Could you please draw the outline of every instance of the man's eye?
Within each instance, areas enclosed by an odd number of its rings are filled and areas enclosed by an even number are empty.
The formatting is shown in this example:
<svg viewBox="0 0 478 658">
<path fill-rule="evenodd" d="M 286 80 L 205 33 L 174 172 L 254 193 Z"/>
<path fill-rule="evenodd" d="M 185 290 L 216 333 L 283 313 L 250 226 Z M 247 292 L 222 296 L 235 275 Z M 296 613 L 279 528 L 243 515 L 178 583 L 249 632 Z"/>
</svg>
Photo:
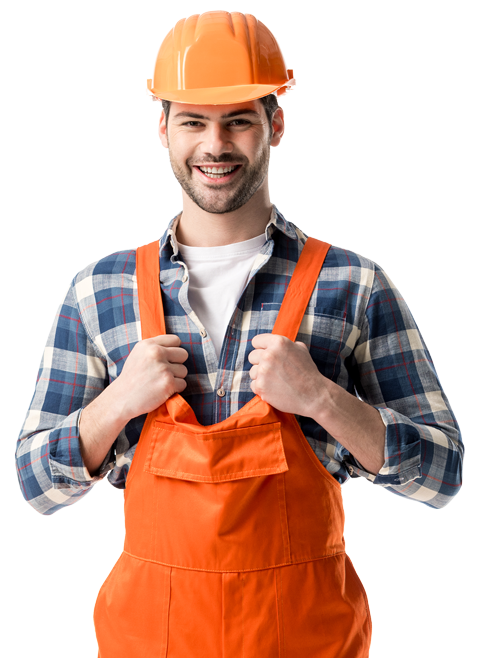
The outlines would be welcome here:
<svg viewBox="0 0 478 658">
<path fill-rule="evenodd" d="M 247 120 L 243 119 L 236 119 L 230 122 L 231 127 L 232 126 L 241 126 L 250 124 L 251 123 Z"/>
<path fill-rule="evenodd" d="M 198 121 L 191 121 L 193 120 L 186 122 L 183 125 L 190 127 L 197 127 L 203 125 Z"/>
</svg>

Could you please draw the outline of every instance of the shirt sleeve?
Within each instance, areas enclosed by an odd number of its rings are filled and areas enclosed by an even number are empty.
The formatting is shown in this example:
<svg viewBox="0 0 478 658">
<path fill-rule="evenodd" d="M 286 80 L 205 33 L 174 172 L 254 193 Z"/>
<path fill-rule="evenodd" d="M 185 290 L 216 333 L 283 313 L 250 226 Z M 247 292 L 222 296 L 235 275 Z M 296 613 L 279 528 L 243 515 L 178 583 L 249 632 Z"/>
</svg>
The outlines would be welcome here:
<svg viewBox="0 0 478 658">
<path fill-rule="evenodd" d="M 375 265 L 373 286 L 366 310 L 360 338 L 354 350 L 354 361 L 356 388 L 359 397 L 379 410 L 386 429 L 384 465 L 376 475 L 368 472 L 354 458 L 351 471 L 389 489 L 399 495 L 420 501 L 434 508 L 444 507 L 460 489 L 462 480 L 462 466 L 464 450 L 459 428 L 447 398 L 440 384 L 433 362 L 409 309 L 398 291 L 382 269 Z"/>
<path fill-rule="evenodd" d="M 82 322 L 72 284 L 55 318 L 43 355 L 32 400 L 17 442 L 16 457 L 17 473 L 24 498 L 40 513 L 48 515 L 77 501 L 114 467 L 114 444 L 106 456 L 96 476 L 92 477 L 85 466 L 81 454 L 79 440 L 79 421 L 82 409 L 103 391 L 108 383 L 106 360 L 97 351 Z"/>
</svg>

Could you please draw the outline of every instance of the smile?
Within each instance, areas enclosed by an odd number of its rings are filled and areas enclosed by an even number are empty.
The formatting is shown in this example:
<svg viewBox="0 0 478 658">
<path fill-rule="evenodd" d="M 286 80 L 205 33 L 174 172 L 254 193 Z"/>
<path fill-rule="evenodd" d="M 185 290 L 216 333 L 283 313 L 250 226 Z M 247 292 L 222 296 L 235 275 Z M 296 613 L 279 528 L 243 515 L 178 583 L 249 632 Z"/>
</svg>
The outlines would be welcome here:
<svg viewBox="0 0 478 658">
<path fill-rule="evenodd" d="M 231 165 L 229 166 L 221 166 L 217 167 L 213 166 L 197 166 L 196 168 L 202 172 L 206 176 L 211 179 L 222 179 L 228 177 L 230 177 L 232 173 L 240 167 L 240 165 Z"/>
</svg>

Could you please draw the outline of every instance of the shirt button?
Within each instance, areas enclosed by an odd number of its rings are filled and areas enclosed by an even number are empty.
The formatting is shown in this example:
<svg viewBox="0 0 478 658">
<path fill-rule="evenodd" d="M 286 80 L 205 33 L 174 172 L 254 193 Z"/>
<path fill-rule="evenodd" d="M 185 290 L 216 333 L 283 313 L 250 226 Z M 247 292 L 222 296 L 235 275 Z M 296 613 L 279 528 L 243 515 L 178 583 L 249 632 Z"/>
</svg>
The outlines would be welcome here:
<svg viewBox="0 0 478 658">
<path fill-rule="evenodd" d="M 352 475 L 354 473 L 354 469 L 353 466 L 348 466 L 347 469 L 350 475 Z"/>
<path fill-rule="evenodd" d="M 206 330 L 202 329 L 200 330 L 200 334 L 203 338 L 207 336 L 207 334 Z"/>
<path fill-rule="evenodd" d="M 217 390 L 217 395 L 221 397 L 225 396 L 225 390 L 222 388 L 221 388 Z"/>
<path fill-rule="evenodd" d="M 182 282 L 185 283 L 188 279 L 188 275 L 185 274 L 182 278 Z"/>
</svg>

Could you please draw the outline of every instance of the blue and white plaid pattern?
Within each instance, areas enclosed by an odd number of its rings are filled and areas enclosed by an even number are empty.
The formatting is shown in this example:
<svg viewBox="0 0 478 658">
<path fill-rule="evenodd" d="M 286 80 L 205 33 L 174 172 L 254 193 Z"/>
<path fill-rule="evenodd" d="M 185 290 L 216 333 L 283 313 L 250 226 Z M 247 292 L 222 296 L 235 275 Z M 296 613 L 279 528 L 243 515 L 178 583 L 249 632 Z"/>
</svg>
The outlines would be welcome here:
<svg viewBox="0 0 478 658">
<path fill-rule="evenodd" d="M 463 451 L 458 425 L 438 380 L 431 358 L 404 300 L 380 267 L 355 253 L 332 246 L 328 254 L 296 339 L 304 342 L 321 373 L 379 410 L 386 428 L 385 464 L 377 475 L 369 474 L 347 451 L 310 418 L 297 418 L 317 457 L 340 484 L 359 475 L 398 494 L 438 508 L 447 504 L 460 488 Z M 124 362 L 141 336 L 134 251 L 114 253 L 86 268 L 76 276 L 56 317 L 43 356 L 35 391 L 17 446 L 17 470 L 24 497 L 40 512 L 47 515 L 78 500 L 109 472 L 108 479 L 116 487 L 123 488 L 145 417 L 134 418 L 120 433 L 96 476 L 92 478 L 83 464 L 80 451 L 78 426 L 81 410 L 121 373 Z M 187 270 L 178 251 L 175 235 L 176 216 L 170 223 L 160 242 L 161 279 L 167 332 L 179 335 L 183 347 L 188 351 L 186 389 L 183 394 L 204 426 L 220 422 L 241 408 L 251 397 L 248 357 L 254 335 L 271 331 L 306 236 L 274 208 L 266 233 L 267 240 L 253 266 L 245 288 L 227 328 L 219 361 L 206 329 L 189 305 Z M 227 393 L 222 397 L 217 394 L 219 387 Z"/>
</svg>

